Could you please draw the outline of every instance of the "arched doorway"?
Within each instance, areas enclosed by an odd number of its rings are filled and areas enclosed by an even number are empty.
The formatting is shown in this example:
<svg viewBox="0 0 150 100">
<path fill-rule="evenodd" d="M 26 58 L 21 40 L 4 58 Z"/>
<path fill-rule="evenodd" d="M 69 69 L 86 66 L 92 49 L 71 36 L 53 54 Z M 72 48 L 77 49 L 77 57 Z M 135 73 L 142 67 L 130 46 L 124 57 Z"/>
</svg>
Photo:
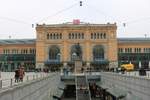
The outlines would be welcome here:
<svg viewBox="0 0 150 100">
<path fill-rule="evenodd" d="M 52 61 L 60 61 L 60 48 L 59 50 L 58 46 L 54 45 L 50 47 L 49 50 L 49 60 Z"/>
<path fill-rule="evenodd" d="M 97 45 L 93 47 L 93 62 L 91 63 L 93 67 L 93 69 L 97 71 L 98 70 L 106 70 L 108 67 L 109 62 L 107 61 L 109 60 L 105 59 L 105 51 L 104 46 L 101 45 Z"/>
<path fill-rule="evenodd" d="M 82 49 L 79 43 L 74 45 L 71 47 L 71 54 L 70 52 L 71 56 L 71 61 L 73 61 L 77 59 L 82 60 Z"/>
<path fill-rule="evenodd" d="M 96 61 L 104 60 L 104 47 L 101 45 L 96 45 L 95 47 L 94 45 L 93 52 L 93 60 Z"/>
<path fill-rule="evenodd" d="M 53 45 L 49 47 L 51 48 L 48 49 L 48 58 L 46 62 L 45 60 L 46 71 L 48 69 L 52 71 L 56 71 L 60 70 L 60 68 L 62 65 L 61 60 L 60 62 L 61 58 L 60 60 L 61 56 L 60 49 L 57 45 Z"/>
</svg>

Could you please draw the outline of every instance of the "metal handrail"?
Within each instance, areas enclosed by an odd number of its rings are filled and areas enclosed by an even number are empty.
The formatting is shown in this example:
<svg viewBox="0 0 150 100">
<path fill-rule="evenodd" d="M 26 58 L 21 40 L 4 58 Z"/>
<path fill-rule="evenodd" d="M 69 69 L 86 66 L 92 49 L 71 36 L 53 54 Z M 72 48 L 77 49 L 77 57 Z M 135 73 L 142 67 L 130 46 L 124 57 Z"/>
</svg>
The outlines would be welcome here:
<svg viewBox="0 0 150 100">
<path fill-rule="evenodd" d="M 87 78 L 87 74 L 85 74 L 86 79 L 86 83 L 88 87 L 89 99 L 91 100 L 91 93 L 89 87 L 88 79 Z"/>
<path fill-rule="evenodd" d="M 19 84 L 31 81 L 43 78 L 47 77 L 50 75 L 47 73 L 39 73 L 35 75 L 26 75 L 23 80 L 23 81 L 22 83 L 19 79 L 18 82 L 15 82 L 15 78 L 5 79 L 0 79 L 0 89 L 8 88 L 14 86 L 19 85 Z"/>
</svg>

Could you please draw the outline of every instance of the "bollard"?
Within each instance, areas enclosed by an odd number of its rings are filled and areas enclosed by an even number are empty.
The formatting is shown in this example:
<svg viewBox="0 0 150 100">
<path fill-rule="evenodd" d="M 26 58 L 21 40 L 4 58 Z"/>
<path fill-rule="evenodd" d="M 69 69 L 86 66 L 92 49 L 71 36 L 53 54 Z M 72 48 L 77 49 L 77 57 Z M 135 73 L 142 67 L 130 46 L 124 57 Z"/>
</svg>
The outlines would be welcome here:
<svg viewBox="0 0 150 100">
<path fill-rule="evenodd" d="M 38 75 L 36 75 L 36 79 L 38 79 Z"/>
<path fill-rule="evenodd" d="M 2 80 L 0 80 L 0 88 L 2 88 Z"/>
<path fill-rule="evenodd" d="M 13 84 L 13 79 L 11 78 L 10 86 L 14 85 Z"/>
<path fill-rule="evenodd" d="M 27 81 L 29 81 L 29 77 L 27 75 L 26 79 L 27 77 Z"/>
<path fill-rule="evenodd" d="M 135 77 L 136 76 L 136 72 L 134 72 Z"/>
<path fill-rule="evenodd" d="M 33 80 L 35 80 L 35 75 L 33 75 Z"/>
</svg>

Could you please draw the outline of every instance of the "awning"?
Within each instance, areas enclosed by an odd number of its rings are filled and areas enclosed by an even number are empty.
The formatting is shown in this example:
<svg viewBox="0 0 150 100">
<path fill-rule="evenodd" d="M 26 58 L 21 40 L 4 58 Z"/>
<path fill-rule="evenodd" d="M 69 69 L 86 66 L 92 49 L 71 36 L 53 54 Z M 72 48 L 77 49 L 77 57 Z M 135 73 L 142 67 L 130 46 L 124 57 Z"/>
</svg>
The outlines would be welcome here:
<svg viewBox="0 0 150 100">
<path fill-rule="evenodd" d="M 64 90 L 66 87 L 64 83 L 62 82 L 60 82 L 58 87 L 60 90 Z"/>
<path fill-rule="evenodd" d="M 104 64 L 109 64 L 109 61 L 107 60 L 95 60 L 97 61 L 92 61 L 91 64 L 99 65 Z"/>
<path fill-rule="evenodd" d="M 95 84 L 103 89 L 107 89 L 110 88 L 110 87 L 106 85 L 102 82 L 98 82 Z"/>
<path fill-rule="evenodd" d="M 128 94 L 130 95 L 127 95 L 126 99 L 129 100 L 143 100 L 141 98 L 132 94 Z"/>
<path fill-rule="evenodd" d="M 127 92 L 118 88 L 114 87 L 107 89 L 106 91 L 112 95 L 117 98 L 124 97 L 127 95 Z M 132 100 L 132 99 L 131 98 L 131 100 Z"/>
<path fill-rule="evenodd" d="M 43 63 L 48 64 L 61 64 L 61 62 L 59 61 L 54 61 L 56 60 L 52 61 L 46 61 Z"/>
<path fill-rule="evenodd" d="M 57 89 L 56 89 L 53 94 L 53 98 L 61 98 L 62 94 L 63 94 L 63 90 Z"/>
</svg>

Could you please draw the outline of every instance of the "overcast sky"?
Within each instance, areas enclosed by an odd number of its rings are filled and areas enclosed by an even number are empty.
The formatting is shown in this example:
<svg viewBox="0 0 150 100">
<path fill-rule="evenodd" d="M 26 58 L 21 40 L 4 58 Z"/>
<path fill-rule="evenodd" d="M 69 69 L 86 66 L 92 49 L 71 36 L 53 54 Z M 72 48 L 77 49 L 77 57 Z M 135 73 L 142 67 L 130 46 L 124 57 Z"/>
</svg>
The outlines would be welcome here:
<svg viewBox="0 0 150 100">
<path fill-rule="evenodd" d="M 10 35 L 12 39 L 19 38 L 36 38 L 35 29 L 36 28 L 32 28 L 32 24 L 41 23 L 45 23 L 47 24 L 71 22 L 74 19 L 79 19 L 84 22 L 95 23 L 103 24 L 108 22 L 112 23 L 116 22 L 118 27 L 117 32 L 118 37 L 145 37 L 144 34 L 147 34 L 147 37 L 150 37 L 150 0 L 82 0 L 83 2 L 83 6 L 79 6 L 79 1 L 81 0 L 0 0 L 0 39 L 8 39 Z M 127 23 L 125 27 L 123 27 L 123 23 Z"/>
</svg>

